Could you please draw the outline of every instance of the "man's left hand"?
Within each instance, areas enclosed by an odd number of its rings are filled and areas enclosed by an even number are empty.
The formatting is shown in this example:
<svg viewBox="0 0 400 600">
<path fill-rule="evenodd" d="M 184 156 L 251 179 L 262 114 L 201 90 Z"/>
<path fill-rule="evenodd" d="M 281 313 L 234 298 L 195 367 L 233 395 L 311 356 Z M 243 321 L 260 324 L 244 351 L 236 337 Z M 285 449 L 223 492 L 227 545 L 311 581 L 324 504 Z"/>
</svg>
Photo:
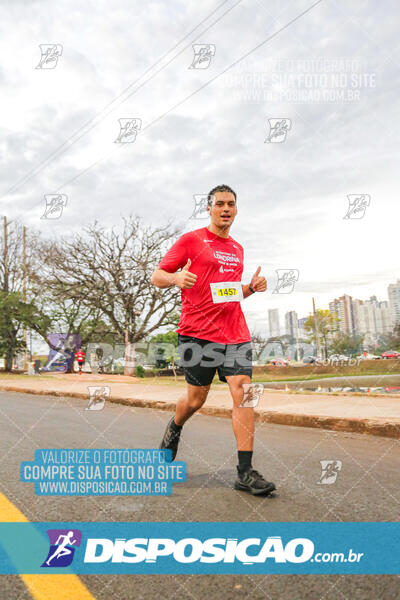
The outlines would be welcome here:
<svg viewBox="0 0 400 600">
<path fill-rule="evenodd" d="M 251 280 L 250 284 L 254 291 L 257 292 L 262 292 L 266 291 L 267 287 L 267 282 L 265 277 L 261 276 L 259 276 L 259 274 L 261 270 L 261 266 L 259 266 L 256 271 Z"/>
</svg>

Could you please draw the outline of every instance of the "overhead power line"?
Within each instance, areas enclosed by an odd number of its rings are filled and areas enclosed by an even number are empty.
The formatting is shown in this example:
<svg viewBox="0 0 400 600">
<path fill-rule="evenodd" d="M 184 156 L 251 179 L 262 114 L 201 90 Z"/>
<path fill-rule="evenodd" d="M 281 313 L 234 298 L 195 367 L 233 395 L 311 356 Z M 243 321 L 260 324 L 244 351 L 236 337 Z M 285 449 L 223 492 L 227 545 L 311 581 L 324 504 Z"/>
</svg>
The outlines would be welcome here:
<svg viewBox="0 0 400 600">
<path fill-rule="evenodd" d="M 127 92 L 141 80 L 160 63 L 206 21 L 216 13 L 228 0 L 224 0 L 220 4 L 186 35 L 147 69 L 137 79 L 124 89 L 121 93 L 108 103 L 93 117 L 79 128 L 57 148 L 53 151 L 36 166 L 34 167 L 0 196 L 1 199 L 18 189 L 37 175 L 56 158 L 60 156 L 68 150 L 79 140 L 105 119 L 108 115 L 124 102 L 136 93 L 189 47 L 195 41 L 210 29 L 243 0 L 238 0 L 213 22 L 164 64 L 159 70 L 154 73 L 127 95 Z"/>
</svg>

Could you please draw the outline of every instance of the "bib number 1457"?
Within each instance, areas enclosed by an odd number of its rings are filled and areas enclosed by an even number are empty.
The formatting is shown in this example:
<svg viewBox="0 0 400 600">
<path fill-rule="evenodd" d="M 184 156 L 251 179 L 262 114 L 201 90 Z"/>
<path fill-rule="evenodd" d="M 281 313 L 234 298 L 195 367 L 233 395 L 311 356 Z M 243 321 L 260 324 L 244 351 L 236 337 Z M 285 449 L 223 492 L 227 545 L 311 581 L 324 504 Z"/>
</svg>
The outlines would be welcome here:
<svg viewBox="0 0 400 600">
<path fill-rule="evenodd" d="M 242 286 L 240 282 L 220 282 L 216 283 L 211 283 L 210 285 L 212 297 L 214 303 L 229 302 L 240 302 L 243 298 Z"/>
<path fill-rule="evenodd" d="M 217 291 L 217 295 L 220 296 L 228 296 L 237 295 L 237 290 L 233 288 L 225 288 L 223 289 L 218 289 Z"/>
</svg>

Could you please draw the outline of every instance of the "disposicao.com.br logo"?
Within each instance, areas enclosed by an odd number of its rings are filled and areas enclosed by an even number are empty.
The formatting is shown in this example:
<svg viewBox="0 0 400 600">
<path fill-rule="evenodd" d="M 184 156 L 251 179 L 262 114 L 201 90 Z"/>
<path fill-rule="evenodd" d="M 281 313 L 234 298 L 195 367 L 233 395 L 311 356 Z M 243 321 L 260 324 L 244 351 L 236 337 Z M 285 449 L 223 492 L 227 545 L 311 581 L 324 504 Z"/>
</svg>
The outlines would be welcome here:
<svg viewBox="0 0 400 600">
<path fill-rule="evenodd" d="M 75 551 L 75 547 L 79 547 L 82 539 L 82 534 L 80 530 L 74 529 L 69 530 L 65 529 L 52 529 L 47 531 L 50 543 L 48 554 L 44 562 L 41 566 L 44 567 L 52 567 L 56 568 L 69 566 L 73 560 Z"/>
<path fill-rule="evenodd" d="M 363 554 L 354 552 L 350 549 L 347 554 L 338 552 L 334 553 L 314 553 L 314 543 L 309 538 L 294 538 L 284 544 L 280 536 L 270 536 L 265 539 L 259 538 L 248 538 L 240 540 L 236 538 L 210 538 L 203 540 L 196 538 L 184 538 L 176 540 L 169 538 L 117 538 L 113 540 L 106 538 L 88 538 L 86 545 L 84 559 L 84 563 L 139 563 L 143 562 L 154 563 L 167 557 L 171 558 L 178 563 L 232 563 L 238 561 L 245 565 L 252 565 L 258 563 L 265 563 L 269 558 L 276 563 L 294 563 L 319 562 L 359 562 Z"/>
</svg>

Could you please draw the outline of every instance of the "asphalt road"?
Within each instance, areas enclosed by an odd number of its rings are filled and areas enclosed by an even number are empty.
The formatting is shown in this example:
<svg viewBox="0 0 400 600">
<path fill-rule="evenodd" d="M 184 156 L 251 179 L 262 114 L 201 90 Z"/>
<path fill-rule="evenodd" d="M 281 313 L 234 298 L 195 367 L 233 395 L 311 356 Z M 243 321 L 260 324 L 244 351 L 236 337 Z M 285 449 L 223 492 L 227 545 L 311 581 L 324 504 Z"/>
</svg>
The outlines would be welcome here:
<svg viewBox="0 0 400 600">
<path fill-rule="evenodd" d="M 236 457 L 234 439 L 229 419 L 197 415 L 185 426 L 178 457 L 187 462 L 188 476 L 186 483 L 176 484 L 171 497 L 35 497 L 32 484 L 19 482 L 20 460 L 32 460 L 36 448 L 125 448 L 157 447 L 166 423 L 171 416 L 168 412 L 110 404 L 101 411 L 85 411 L 86 400 L 60 398 L 3 392 L 0 396 L 0 473 L 1 491 L 32 521 L 360 521 L 398 521 L 400 504 L 400 446 L 397 440 L 320 430 L 264 424 L 257 424 L 254 466 L 278 486 L 276 497 L 259 498 L 232 489 L 235 473 Z M 161 597 L 167 600 L 192 599 L 266 599 L 270 600 L 393 599 L 400 597 L 400 576 L 286 575 L 196 575 L 192 576 L 98 575 L 80 577 L 97 600 L 148 600 Z M 2 575 L 0 579 L 0 597 L 9 600 L 23 600 L 31 598 L 19 577 Z M 342 469 L 334 485 L 318 485 L 321 473 L 320 460 L 333 459 L 342 461 Z"/>
</svg>

